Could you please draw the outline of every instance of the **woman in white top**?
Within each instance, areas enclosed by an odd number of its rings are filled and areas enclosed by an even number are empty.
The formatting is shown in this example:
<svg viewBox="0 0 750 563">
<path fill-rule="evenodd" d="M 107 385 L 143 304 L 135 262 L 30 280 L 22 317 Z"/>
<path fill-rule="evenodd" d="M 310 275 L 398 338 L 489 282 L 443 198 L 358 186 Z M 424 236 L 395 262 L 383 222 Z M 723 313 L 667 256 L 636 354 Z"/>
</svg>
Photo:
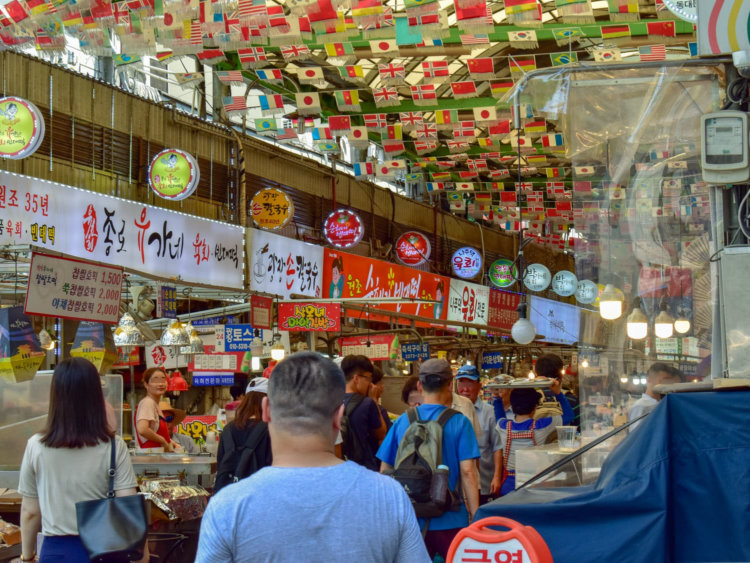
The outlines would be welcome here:
<svg viewBox="0 0 750 563">
<path fill-rule="evenodd" d="M 22 496 L 21 516 L 22 550 L 21 561 L 33 561 L 36 555 L 35 550 L 37 534 L 40 530 L 44 534 L 40 562 L 82 563 L 90 561 L 78 534 L 75 503 L 82 501 L 105 498 L 107 494 L 110 456 L 110 442 L 113 432 L 108 424 L 100 377 L 94 365 L 83 358 L 73 358 L 61 362 L 54 371 L 51 387 L 47 427 L 43 433 L 32 436 L 28 441 L 21 466 L 19 491 Z M 116 455 L 116 469 L 114 487 L 117 496 L 136 495 L 136 480 L 125 442 L 115 435 Z"/>
<path fill-rule="evenodd" d="M 143 383 L 148 395 L 142 399 L 137 406 L 135 414 L 136 439 L 140 449 L 163 447 L 166 452 L 172 452 L 175 444 L 172 440 L 170 430 L 164 414 L 158 405 L 167 389 L 167 375 L 163 368 L 148 368 L 143 375 Z"/>
</svg>

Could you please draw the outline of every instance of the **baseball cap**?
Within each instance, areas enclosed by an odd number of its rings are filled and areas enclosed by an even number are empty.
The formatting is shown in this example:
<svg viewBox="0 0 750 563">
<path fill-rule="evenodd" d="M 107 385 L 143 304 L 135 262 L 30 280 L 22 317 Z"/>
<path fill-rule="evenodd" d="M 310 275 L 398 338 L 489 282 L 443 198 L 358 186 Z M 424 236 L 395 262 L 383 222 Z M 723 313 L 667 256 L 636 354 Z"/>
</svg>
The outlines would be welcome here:
<svg viewBox="0 0 750 563">
<path fill-rule="evenodd" d="M 452 379 L 453 373 L 450 364 L 444 359 L 433 358 L 422 363 L 419 370 L 419 379 L 424 380 L 427 376 L 436 375 L 445 381 Z"/>
<path fill-rule="evenodd" d="M 248 384 L 246 389 L 246 393 L 253 392 L 257 392 L 267 394 L 268 390 L 268 379 L 264 377 L 254 377 Z"/>
<path fill-rule="evenodd" d="M 479 372 L 475 365 L 467 364 L 460 367 L 456 375 L 456 379 L 469 379 L 475 381 L 479 381 L 480 377 Z"/>
</svg>

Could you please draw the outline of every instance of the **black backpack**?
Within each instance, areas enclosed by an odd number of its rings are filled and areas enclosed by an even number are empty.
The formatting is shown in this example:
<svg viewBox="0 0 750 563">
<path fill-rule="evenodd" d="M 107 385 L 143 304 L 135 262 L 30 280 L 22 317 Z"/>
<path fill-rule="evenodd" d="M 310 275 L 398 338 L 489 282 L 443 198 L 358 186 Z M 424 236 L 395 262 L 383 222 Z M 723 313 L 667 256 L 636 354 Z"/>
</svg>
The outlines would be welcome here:
<svg viewBox="0 0 750 563">
<path fill-rule="evenodd" d="M 400 442 L 391 476 L 403 486 L 411 500 L 417 516 L 424 518 L 437 518 L 449 510 L 455 510 L 460 506 L 458 494 L 448 488 L 448 474 L 442 474 L 438 477 L 437 467 L 442 464 L 442 447 L 443 429 L 450 418 L 459 412 L 450 408 L 445 409 L 436 420 L 424 421 L 420 419 L 416 408 L 408 408 L 407 413 L 410 424 Z M 443 480 L 439 485 L 437 479 Z"/>
<path fill-rule="evenodd" d="M 226 440 L 224 453 L 222 459 L 218 461 L 218 467 L 216 481 L 214 487 L 214 494 L 225 486 L 238 481 L 254 473 L 264 466 L 257 458 L 256 449 L 262 440 L 267 434 L 267 423 L 258 421 L 253 427 L 244 443 L 238 449 L 234 440 L 232 427 L 226 427 L 221 438 Z"/>
<path fill-rule="evenodd" d="M 341 421 L 342 453 L 345 459 L 361 464 L 365 464 L 365 450 L 351 422 L 351 416 L 356 409 L 361 404 L 365 397 L 358 393 L 354 393 L 346 404 L 344 413 Z"/>
</svg>

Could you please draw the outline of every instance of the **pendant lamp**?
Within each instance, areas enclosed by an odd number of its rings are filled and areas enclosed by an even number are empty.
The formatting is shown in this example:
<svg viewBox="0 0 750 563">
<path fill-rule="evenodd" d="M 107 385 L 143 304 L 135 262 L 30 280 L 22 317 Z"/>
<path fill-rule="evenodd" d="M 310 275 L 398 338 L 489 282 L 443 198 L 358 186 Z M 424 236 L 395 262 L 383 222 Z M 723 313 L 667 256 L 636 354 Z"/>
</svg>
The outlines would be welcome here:
<svg viewBox="0 0 750 563">
<path fill-rule="evenodd" d="M 613 284 L 609 283 L 606 286 L 599 299 L 600 316 L 607 320 L 616 320 L 622 315 L 623 299 L 622 295 L 617 291 Z"/>
<path fill-rule="evenodd" d="M 654 331 L 657 338 L 665 339 L 673 336 L 674 319 L 667 311 L 665 302 L 662 301 L 660 313 L 657 316 L 654 322 Z"/>
<path fill-rule="evenodd" d="M 138 347 L 145 346 L 145 340 L 143 334 L 137 326 L 131 314 L 127 312 L 122 316 L 114 333 L 114 345 L 120 347 Z"/>
<path fill-rule="evenodd" d="M 626 330 L 628 337 L 633 340 L 640 340 L 646 337 L 648 332 L 648 319 L 641 309 L 641 298 L 636 298 L 633 309 L 629 316 L 627 317 Z"/>
<path fill-rule="evenodd" d="M 511 335 L 514 341 L 522 345 L 530 344 L 534 339 L 536 335 L 536 328 L 527 317 L 527 305 L 525 302 L 521 302 L 517 309 L 519 317 L 511 329 Z"/>
<path fill-rule="evenodd" d="M 181 347 L 190 345 L 190 337 L 185 329 L 184 325 L 178 320 L 174 320 L 170 326 L 163 332 L 160 341 L 161 345 L 166 346 L 179 346 Z"/>
<path fill-rule="evenodd" d="M 189 336 L 189 345 L 180 348 L 180 354 L 187 355 L 204 354 L 204 344 L 202 340 L 198 335 L 196 330 L 190 321 L 185 325 L 184 329 Z"/>
</svg>

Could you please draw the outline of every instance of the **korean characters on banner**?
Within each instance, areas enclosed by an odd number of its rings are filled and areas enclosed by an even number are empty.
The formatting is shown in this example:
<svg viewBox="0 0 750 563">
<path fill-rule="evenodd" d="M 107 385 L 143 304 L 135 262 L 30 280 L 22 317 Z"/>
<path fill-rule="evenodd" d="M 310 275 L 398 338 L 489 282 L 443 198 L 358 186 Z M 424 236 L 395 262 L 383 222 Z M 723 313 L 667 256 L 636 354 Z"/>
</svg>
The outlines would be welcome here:
<svg viewBox="0 0 750 563">
<path fill-rule="evenodd" d="M 183 281 L 236 289 L 243 289 L 243 228 L 125 200 L 21 175 L 0 171 L 0 220 L 0 245 L 28 244 L 88 260 L 112 264 L 134 271 L 165 278 L 179 278 Z"/>
<path fill-rule="evenodd" d="M 308 303 L 280 303 L 278 307 L 278 325 L 280 330 L 291 331 L 340 331 L 340 325 L 341 307 L 339 303 L 326 303 L 322 304 Z"/>
<path fill-rule="evenodd" d="M 488 329 L 498 329 L 510 332 L 513 325 L 518 319 L 517 308 L 520 302 L 521 298 L 520 294 L 491 289 L 489 296 L 489 306 Z"/>
<path fill-rule="evenodd" d="M 369 258 L 330 249 L 324 249 L 323 298 L 354 298 L 403 297 L 437 301 L 437 303 L 410 303 L 374 304 L 373 308 L 400 312 L 425 318 L 425 322 L 417 321 L 418 326 L 431 326 L 427 319 L 447 319 L 447 309 L 446 304 L 451 284 L 455 282 L 446 277 L 379 260 Z M 383 315 L 371 314 L 371 318 L 385 319 Z"/>
<path fill-rule="evenodd" d="M 489 300 L 489 288 L 485 286 L 458 280 L 451 280 L 450 289 L 450 295 L 448 301 L 448 320 L 485 325 L 488 323 Z"/>
<path fill-rule="evenodd" d="M 452 269 L 455 275 L 463 279 L 472 279 L 480 272 L 482 265 L 482 256 L 476 249 L 469 247 L 462 247 L 454 252 L 451 260 Z"/>
<path fill-rule="evenodd" d="M 315 297 L 322 297 L 323 248 L 315 245 L 301 242 L 285 237 L 256 229 L 247 229 L 248 266 L 250 273 L 250 285 L 252 290 L 286 298 L 293 294 Z"/>
<path fill-rule="evenodd" d="M 166 369 L 177 369 L 188 365 L 188 357 L 179 353 L 179 347 L 173 346 L 163 346 L 157 342 L 147 343 L 144 353 L 147 368 L 158 367 L 162 367 Z"/>
<path fill-rule="evenodd" d="M 269 229 L 273 230 L 281 228 L 291 220 L 294 214 L 294 205 L 288 194 L 281 190 L 274 188 L 266 188 L 257 192 L 253 197 L 250 204 L 250 210 L 253 220 L 257 226 L 263 229 Z"/>
</svg>

